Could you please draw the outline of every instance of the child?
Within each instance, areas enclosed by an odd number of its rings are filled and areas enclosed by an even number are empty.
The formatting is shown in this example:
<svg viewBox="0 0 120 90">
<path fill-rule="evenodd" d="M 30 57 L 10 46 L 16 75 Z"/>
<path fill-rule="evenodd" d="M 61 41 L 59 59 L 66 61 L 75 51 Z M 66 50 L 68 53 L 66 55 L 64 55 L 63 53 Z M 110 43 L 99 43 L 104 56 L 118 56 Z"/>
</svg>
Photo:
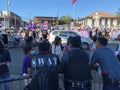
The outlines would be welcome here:
<svg viewBox="0 0 120 90">
<path fill-rule="evenodd" d="M 22 73 L 23 76 L 28 76 L 28 64 L 31 58 L 31 56 L 34 52 L 34 50 L 32 50 L 32 46 L 28 45 L 25 45 L 23 48 L 24 54 L 25 54 L 23 62 Z M 25 82 L 25 86 L 27 86 L 30 82 L 30 80 L 29 79 L 25 79 L 24 82 Z"/>
</svg>

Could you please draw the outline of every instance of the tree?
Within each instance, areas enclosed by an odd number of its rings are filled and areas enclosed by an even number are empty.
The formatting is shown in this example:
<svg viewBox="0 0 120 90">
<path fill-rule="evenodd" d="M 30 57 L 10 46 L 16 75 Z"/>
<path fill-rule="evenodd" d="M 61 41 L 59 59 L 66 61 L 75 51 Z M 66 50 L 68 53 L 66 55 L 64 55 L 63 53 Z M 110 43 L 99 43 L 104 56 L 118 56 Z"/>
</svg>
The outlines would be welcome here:
<svg viewBox="0 0 120 90">
<path fill-rule="evenodd" d="M 117 13 L 117 17 L 118 25 L 120 24 L 120 8 L 119 8 Z"/>
<path fill-rule="evenodd" d="M 65 15 L 67 16 L 62 16 L 59 20 L 59 24 L 70 24 L 72 20 L 72 17 L 69 15 Z"/>
</svg>

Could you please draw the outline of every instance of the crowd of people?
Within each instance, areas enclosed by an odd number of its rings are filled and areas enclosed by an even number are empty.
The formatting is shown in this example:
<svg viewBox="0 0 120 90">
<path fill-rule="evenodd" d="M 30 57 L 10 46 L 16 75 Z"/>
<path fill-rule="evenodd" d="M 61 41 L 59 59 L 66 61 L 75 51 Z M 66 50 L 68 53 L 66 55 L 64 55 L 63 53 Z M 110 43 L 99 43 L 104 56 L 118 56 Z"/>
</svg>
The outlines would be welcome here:
<svg viewBox="0 0 120 90">
<path fill-rule="evenodd" d="M 93 28 L 91 29 L 90 30 L 90 39 L 91 37 L 96 35 L 96 37 L 98 37 L 102 36 L 108 39 L 109 40 L 110 39 L 114 40 L 112 39 L 118 38 L 115 36 L 119 35 L 115 33 L 119 33 L 120 35 L 119 30 L 119 28 L 106 28 L 102 29 L 98 28 Z"/>
<path fill-rule="evenodd" d="M 46 90 L 44 89 L 51 90 L 56 90 L 59 88 L 58 81 L 58 74 L 60 73 L 64 74 L 64 80 L 63 78 L 64 84 L 64 86 L 65 90 L 91 90 L 91 80 L 92 76 L 91 74 L 91 70 L 97 70 L 98 68 L 98 66 L 100 66 L 103 83 L 103 90 L 118 90 L 120 89 L 119 85 L 120 77 L 120 73 L 119 69 L 120 67 L 120 63 L 117 57 L 116 56 L 114 51 L 107 47 L 108 41 L 105 37 L 97 37 L 99 38 L 94 37 L 93 41 L 94 39 L 93 53 L 92 58 L 81 46 L 81 37 L 77 36 L 78 37 L 69 37 L 68 39 L 67 46 L 63 47 L 61 45 L 61 38 L 57 36 L 56 36 L 54 41 L 51 45 L 47 39 L 42 39 L 42 41 L 38 44 L 39 52 L 35 54 L 35 51 L 33 47 L 31 46 L 29 50 L 28 48 L 28 57 L 30 54 L 31 59 L 28 60 L 24 58 L 24 62 L 25 61 L 27 61 L 27 65 L 24 64 L 25 62 L 23 64 L 23 66 L 26 66 L 26 73 L 28 76 L 32 76 L 32 79 L 30 85 L 31 90 L 41 90 Z M 29 85 L 29 81 L 28 83 L 25 85 Z M 46 79 L 45 77 L 49 77 L 48 76 L 50 77 Z"/>
<path fill-rule="evenodd" d="M 92 35 L 92 38 L 94 42 L 92 49 L 93 54 L 91 57 L 81 46 L 82 44 L 80 36 L 73 37 L 69 37 L 67 41 L 67 46 L 63 47 L 61 43 L 61 38 L 58 36 L 55 37 L 55 39 L 51 45 L 49 41 L 47 38 L 47 33 L 43 32 L 37 40 L 37 36 L 39 32 L 28 32 L 26 31 L 24 39 L 25 43 L 23 46 L 23 51 L 25 55 L 23 59 L 22 75 L 25 76 L 30 76 L 33 78 L 29 79 L 25 79 L 25 86 L 24 90 L 58 90 L 59 88 L 59 80 L 58 76 L 60 75 L 64 75 L 63 77 L 64 86 L 65 90 L 93 90 L 91 89 L 92 85 L 92 81 L 91 83 L 92 78 L 91 71 L 94 70 L 98 70 L 98 66 L 99 68 L 100 66 L 103 83 L 103 90 L 120 90 L 120 69 L 119 71 L 120 65 L 119 58 L 116 56 L 119 56 L 120 50 L 120 45 L 118 45 L 118 47 L 117 52 L 112 51 L 111 49 L 107 47 L 108 43 L 108 39 L 102 35 L 97 36 L 97 31 L 94 38 Z M 9 68 L 7 63 L 12 61 L 11 60 L 10 54 L 8 50 L 4 48 L 2 42 L 0 42 L 0 80 L 10 78 Z M 5 83 L 5 90 L 10 90 L 10 83 Z M 120 38 L 120 36 L 118 36 L 118 41 Z M 2 86 L 1 85 L 0 90 L 2 90 Z M 38 42 L 35 45 L 34 42 Z M 36 46 L 37 48 L 38 46 L 37 51 L 36 50 Z"/>
</svg>

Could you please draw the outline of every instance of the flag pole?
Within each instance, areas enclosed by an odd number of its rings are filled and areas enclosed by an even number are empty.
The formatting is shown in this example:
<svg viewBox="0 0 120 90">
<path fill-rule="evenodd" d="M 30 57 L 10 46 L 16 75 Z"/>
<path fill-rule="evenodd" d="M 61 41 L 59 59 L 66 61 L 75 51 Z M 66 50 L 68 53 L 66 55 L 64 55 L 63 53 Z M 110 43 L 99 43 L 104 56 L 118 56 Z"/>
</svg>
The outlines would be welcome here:
<svg viewBox="0 0 120 90">
<path fill-rule="evenodd" d="M 60 1 L 56 0 L 56 4 L 57 14 L 57 27 L 59 24 L 59 2 Z"/>
<path fill-rule="evenodd" d="M 75 2 L 73 5 L 73 26 L 75 26 Z"/>
<path fill-rule="evenodd" d="M 7 15 L 8 27 L 10 30 L 10 17 L 9 14 L 10 16 L 9 8 L 10 0 L 6 0 L 6 5 Z"/>
</svg>

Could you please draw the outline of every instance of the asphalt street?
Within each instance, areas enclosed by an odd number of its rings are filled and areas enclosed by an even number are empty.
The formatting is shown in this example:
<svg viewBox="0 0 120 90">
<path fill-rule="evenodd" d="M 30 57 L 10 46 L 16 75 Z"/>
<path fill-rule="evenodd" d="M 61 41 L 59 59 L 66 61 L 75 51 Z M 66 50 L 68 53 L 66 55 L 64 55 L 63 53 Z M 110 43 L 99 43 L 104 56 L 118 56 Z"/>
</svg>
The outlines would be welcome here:
<svg viewBox="0 0 120 90">
<path fill-rule="evenodd" d="M 10 65 L 10 73 L 14 75 L 20 75 L 21 74 L 22 66 L 23 62 L 24 54 L 22 50 L 22 48 L 11 48 L 13 49 L 9 49 L 11 55 L 12 61 Z"/>
</svg>

